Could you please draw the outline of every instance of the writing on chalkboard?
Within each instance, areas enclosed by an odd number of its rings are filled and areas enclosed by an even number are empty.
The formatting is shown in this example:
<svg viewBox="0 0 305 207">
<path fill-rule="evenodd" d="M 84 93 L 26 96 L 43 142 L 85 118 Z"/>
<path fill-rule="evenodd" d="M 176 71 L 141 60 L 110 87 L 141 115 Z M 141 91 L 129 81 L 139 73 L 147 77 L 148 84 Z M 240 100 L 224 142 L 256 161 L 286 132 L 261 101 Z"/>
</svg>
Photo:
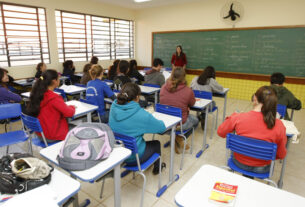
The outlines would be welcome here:
<svg viewBox="0 0 305 207">
<path fill-rule="evenodd" d="M 288 76 L 305 77 L 305 27 L 299 27 L 297 28 L 261 28 L 257 29 L 233 30 L 205 31 L 162 33 L 153 33 L 153 57 L 160 57 L 164 62 L 166 67 L 170 66 L 171 57 L 175 50 L 176 45 L 182 45 L 187 57 L 188 63 L 187 68 L 196 69 L 202 69 L 209 65 L 213 66 L 220 71 L 248 73 L 265 74 L 270 74 L 274 72 L 281 72 Z"/>
</svg>

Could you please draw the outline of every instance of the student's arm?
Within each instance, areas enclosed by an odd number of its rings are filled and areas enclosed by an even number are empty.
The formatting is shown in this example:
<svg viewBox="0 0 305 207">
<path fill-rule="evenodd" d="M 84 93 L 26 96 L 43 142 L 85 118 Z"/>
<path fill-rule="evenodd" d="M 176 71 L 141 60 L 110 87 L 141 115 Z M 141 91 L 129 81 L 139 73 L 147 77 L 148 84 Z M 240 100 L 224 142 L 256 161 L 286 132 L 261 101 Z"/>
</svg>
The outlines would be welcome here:
<svg viewBox="0 0 305 207">
<path fill-rule="evenodd" d="M 9 99 L 9 102 L 21 102 L 22 98 L 21 100 L 21 96 L 18 96 L 20 95 L 14 93 L 7 89 L 3 87 L 2 88 L 1 86 L 0 91 L 1 96 L 5 97 L 8 101 Z"/>
<path fill-rule="evenodd" d="M 162 73 L 158 79 L 158 84 L 161 88 L 165 83 L 165 78 L 163 74 Z"/>
<path fill-rule="evenodd" d="M 193 105 L 197 102 L 196 101 L 194 94 L 195 93 L 191 90 L 193 89 L 190 89 L 190 93 L 188 105 L 190 107 L 195 106 Z"/>
<path fill-rule="evenodd" d="M 223 86 L 220 85 L 215 79 L 211 78 L 210 78 L 209 82 L 210 80 L 209 85 L 211 86 L 212 90 L 212 92 L 220 93 L 223 92 Z"/>
<path fill-rule="evenodd" d="M 298 110 L 300 110 L 302 107 L 301 101 L 299 100 L 287 89 L 287 95 L 288 103 L 287 108 Z"/>
<path fill-rule="evenodd" d="M 174 53 L 172 56 L 171 62 L 173 69 L 174 67 L 174 66 L 176 55 Z"/>
<path fill-rule="evenodd" d="M 224 122 L 218 127 L 217 133 L 220 137 L 225 138 L 227 134 L 233 132 L 235 129 L 236 122 L 235 121 L 235 117 L 234 115 L 236 114 L 231 115 L 231 116 L 226 118 Z"/>
<path fill-rule="evenodd" d="M 112 99 L 113 96 L 116 97 L 112 90 L 110 88 L 106 83 L 104 83 L 103 90 L 104 94 L 107 94 L 105 95 L 113 100 L 116 98 Z"/>
<path fill-rule="evenodd" d="M 61 113 L 64 117 L 69 118 L 67 117 L 72 117 L 75 113 L 75 108 L 74 106 L 70 106 L 66 105 L 66 104 L 62 98 L 58 98 L 54 99 L 51 103 L 52 103 L 54 108 Z"/>
<path fill-rule="evenodd" d="M 145 132 L 143 133 L 150 133 L 154 134 L 157 133 L 161 133 L 165 131 L 166 129 L 164 122 L 153 117 L 153 115 L 148 112 L 147 113 L 144 109 L 142 110 L 146 112 L 145 123 Z"/>
<path fill-rule="evenodd" d="M 144 76 L 140 73 L 139 72 L 136 68 L 135 70 L 136 78 L 140 81 L 144 81 Z"/>
<path fill-rule="evenodd" d="M 281 121 L 280 123 L 281 127 L 279 127 L 279 135 L 276 143 L 277 145 L 277 150 L 276 159 L 284 159 L 285 157 L 287 152 L 286 147 L 287 138 L 286 133 L 286 129 L 282 123 Z"/>
</svg>

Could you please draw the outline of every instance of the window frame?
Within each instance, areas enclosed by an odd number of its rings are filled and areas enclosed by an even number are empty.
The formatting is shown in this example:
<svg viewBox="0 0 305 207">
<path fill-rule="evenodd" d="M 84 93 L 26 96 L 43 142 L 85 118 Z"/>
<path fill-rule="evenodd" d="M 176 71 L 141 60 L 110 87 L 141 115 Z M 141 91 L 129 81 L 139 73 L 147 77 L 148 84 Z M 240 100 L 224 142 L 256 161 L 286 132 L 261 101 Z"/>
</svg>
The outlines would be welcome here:
<svg viewBox="0 0 305 207">
<path fill-rule="evenodd" d="M 39 47 L 38 47 L 34 49 L 39 50 L 40 62 L 45 62 L 43 63 L 51 64 L 50 50 L 49 43 L 48 21 L 47 18 L 47 11 L 45 7 L 36 6 L 13 3 L 0 1 L 1 25 L 2 23 L 3 27 L 4 43 L 6 47 L 6 52 L 7 53 L 2 56 L 6 56 L 7 67 L 16 67 L 28 65 L 35 65 L 35 63 L 31 64 L 20 65 L 12 66 L 12 62 L 16 62 L 21 60 L 11 60 L 11 57 L 17 56 L 15 55 L 10 55 L 10 51 L 9 47 L 7 31 L 8 29 L 6 28 L 7 24 L 5 20 L 5 18 L 16 19 L 20 19 L 36 21 L 37 24 L 31 26 L 37 26 L 37 31 L 29 30 L 22 30 L 25 31 L 32 32 L 36 32 L 38 33 L 37 37 L 35 36 L 31 36 L 31 37 L 36 39 L 37 38 L 39 42 Z M 23 11 L 12 11 L 14 12 L 28 14 L 34 14 L 36 17 L 36 19 L 33 19 L 21 17 L 15 17 L 5 16 L 4 13 L 3 5 L 9 5 L 19 7 L 24 7 L 36 10 L 36 14 L 32 13 Z M 41 31 L 41 26 L 40 21 L 44 21 L 40 19 L 40 15 L 44 15 L 45 26 L 45 31 Z M 29 24 L 7 23 L 10 24 L 15 25 L 28 26 L 32 24 Z M 47 35 L 45 36 L 46 40 L 47 41 L 43 41 L 42 38 L 41 33 L 43 32 Z M 39 14 L 39 9 L 43 9 L 44 10 L 44 14 Z M 29 58 L 28 59 L 24 59 L 24 61 L 30 61 L 33 59 Z M 43 49 L 47 49 L 47 53 L 43 53 Z M 44 58 L 43 55 L 48 55 L 48 58 Z M 44 47 L 43 44 L 47 44 L 47 47 Z M 25 36 L 20 36 L 20 38 L 24 37 Z M 18 29 L 17 29 L 19 31 L 23 31 Z M 34 61 L 38 59 L 33 60 Z M 18 55 L 21 56 L 23 55 Z M 44 61 L 47 60 L 49 61 Z"/>
</svg>

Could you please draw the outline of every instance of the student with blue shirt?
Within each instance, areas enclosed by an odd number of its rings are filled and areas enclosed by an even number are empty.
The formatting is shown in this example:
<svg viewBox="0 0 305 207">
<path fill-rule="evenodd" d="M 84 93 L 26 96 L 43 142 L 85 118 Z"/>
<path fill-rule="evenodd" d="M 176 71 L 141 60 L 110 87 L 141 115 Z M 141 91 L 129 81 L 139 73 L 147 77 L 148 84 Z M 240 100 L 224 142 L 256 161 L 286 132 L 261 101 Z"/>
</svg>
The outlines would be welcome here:
<svg viewBox="0 0 305 207">
<path fill-rule="evenodd" d="M 137 138 L 136 139 L 140 161 L 142 163 L 146 161 L 155 153 L 161 154 L 161 148 L 159 140 L 147 141 L 144 140 L 143 135 L 147 133 L 160 133 L 165 132 L 166 128 L 163 121 L 155 119 L 151 114 L 140 107 L 139 103 L 139 98 L 141 91 L 138 85 L 134 83 L 126 83 L 122 88 L 120 94 L 118 94 L 117 99 L 113 103 L 110 110 L 109 120 L 109 124 L 112 130 L 115 132 Z M 137 165 L 135 155 L 131 155 L 125 162 L 129 165 Z M 159 174 L 159 165 L 160 161 L 159 160 L 154 163 L 153 174 Z M 165 167 L 165 163 L 162 163 L 162 168 Z"/>
<path fill-rule="evenodd" d="M 86 99 L 90 102 L 94 104 L 99 106 L 98 112 L 99 112 L 101 120 L 104 123 L 108 123 L 109 115 L 109 111 L 106 111 L 105 108 L 104 101 L 104 97 L 108 97 L 112 99 L 113 100 L 115 99 L 115 95 L 108 85 L 104 82 L 102 81 L 103 75 L 103 69 L 100 65 L 96 64 L 92 65 L 90 71 L 89 69 L 89 73 L 90 75 L 92 80 L 87 83 L 86 95 Z"/>
</svg>

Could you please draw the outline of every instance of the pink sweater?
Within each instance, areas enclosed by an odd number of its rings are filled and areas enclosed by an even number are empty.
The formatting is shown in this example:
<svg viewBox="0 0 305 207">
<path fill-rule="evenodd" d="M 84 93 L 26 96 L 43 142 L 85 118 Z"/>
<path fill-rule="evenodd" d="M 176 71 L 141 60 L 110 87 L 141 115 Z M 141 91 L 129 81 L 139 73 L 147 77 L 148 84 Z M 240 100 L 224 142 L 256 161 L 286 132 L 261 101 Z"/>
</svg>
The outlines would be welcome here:
<svg viewBox="0 0 305 207">
<path fill-rule="evenodd" d="M 160 93 L 160 103 L 163 104 L 181 108 L 182 112 L 182 123 L 185 123 L 187 119 L 189 112 L 189 107 L 193 106 L 196 102 L 194 94 L 192 90 L 184 84 L 179 84 L 176 90 L 172 92 L 170 92 L 170 85 L 171 87 L 170 81 L 167 81 L 162 87 Z"/>
</svg>

